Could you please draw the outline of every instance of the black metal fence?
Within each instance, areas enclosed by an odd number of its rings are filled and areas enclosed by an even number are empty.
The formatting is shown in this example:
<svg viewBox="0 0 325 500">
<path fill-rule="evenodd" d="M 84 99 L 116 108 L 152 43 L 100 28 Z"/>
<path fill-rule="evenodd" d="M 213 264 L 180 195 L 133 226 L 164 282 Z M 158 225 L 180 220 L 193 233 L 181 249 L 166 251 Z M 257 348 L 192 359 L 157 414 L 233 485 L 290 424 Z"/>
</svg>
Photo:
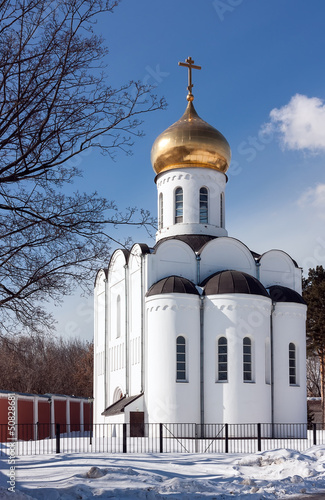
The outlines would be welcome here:
<svg viewBox="0 0 325 500">
<path fill-rule="evenodd" d="M 253 453 L 278 448 L 288 448 L 303 451 L 317 444 L 325 444 L 325 431 L 321 424 L 226 424 L 206 424 L 152 423 L 131 425 L 123 423 L 105 423 L 80 426 L 80 430 L 72 430 L 65 424 L 16 424 L 14 436 L 11 428 L 10 436 L 7 424 L 0 424 L 0 456 L 8 456 L 13 453 L 17 456 L 62 453 Z"/>
</svg>

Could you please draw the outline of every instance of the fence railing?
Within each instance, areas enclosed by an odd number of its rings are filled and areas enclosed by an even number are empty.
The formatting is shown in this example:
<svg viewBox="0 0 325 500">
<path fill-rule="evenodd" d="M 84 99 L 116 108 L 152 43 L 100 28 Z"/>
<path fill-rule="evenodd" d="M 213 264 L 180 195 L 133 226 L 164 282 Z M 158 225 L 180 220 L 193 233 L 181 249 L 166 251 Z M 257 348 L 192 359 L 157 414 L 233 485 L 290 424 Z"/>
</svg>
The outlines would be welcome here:
<svg viewBox="0 0 325 500">
<path fill-rule="evenodd" d="M 6 456 L 14 450 L 16 456 L 25 455 L 64 453 L 194 453 L 253 453 L 278 448 L 288 448 L 304 451 L 315 444 L 325 444 L 325 431 L 322 424 L 271 424 L 267 423 L 247 424 L 224 424 L 160 423 L 131 424 L 121 423 L 87 424 L 72 428 L 64 424 L 41 424 L 15 424 L 15 436 L 10 428 L 10 436 L 7 424 L 0 424 L 0 455 Z"/>
</svg>

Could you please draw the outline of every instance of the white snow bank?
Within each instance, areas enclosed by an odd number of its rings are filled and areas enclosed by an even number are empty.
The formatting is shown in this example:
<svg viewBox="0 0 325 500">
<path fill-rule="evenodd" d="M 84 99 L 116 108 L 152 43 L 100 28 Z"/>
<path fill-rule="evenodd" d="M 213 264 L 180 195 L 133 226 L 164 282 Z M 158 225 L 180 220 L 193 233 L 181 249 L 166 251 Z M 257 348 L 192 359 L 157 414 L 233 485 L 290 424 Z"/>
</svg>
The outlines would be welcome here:
<svg viewBox="0 0 325 500">
<path fill-rule="evenodd" d="M 4 461 L 3 472 L 0 476 L 0 498 L 7 500 L 68 500 L 97 498 L 114 500 L 153 499 L 175 500 L 220 498 L 259 499 L 281 499 L 294 495 L 317 493 L 325 490 L 325 446 L 317 446 L 310 449 L 303 454 L 293 450 L 281 449 L 248 455 L 238 454 L 216 454 L 212 455 L 196 454 L 152 454 L 122 455 L 84 454 L 22 457 L 16 460 L 16 493 L 7 492 L 8 466 Z"/>
</svg>

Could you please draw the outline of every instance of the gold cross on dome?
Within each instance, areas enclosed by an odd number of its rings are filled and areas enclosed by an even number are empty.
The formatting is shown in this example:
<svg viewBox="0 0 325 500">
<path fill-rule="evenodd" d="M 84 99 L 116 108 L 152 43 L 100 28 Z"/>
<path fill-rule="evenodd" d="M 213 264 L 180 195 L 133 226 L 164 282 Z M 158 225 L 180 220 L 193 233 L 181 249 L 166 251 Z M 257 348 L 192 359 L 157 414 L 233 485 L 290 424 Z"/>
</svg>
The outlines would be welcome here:
<svg viewBox="0 0 325 500">
<path fill-rule="evenodd" d="M 193 61 L 191 57 L 188 57 L 185 62 L 178 62 L 178 66 L 183 66 L 188 68 L 188 88 L 187 86 L 188 92 L 188 100 L 190 101 L 194 99 L 193 95 L 192 94 L 192 86 L 193 88 L 192 79 L 192 69 L 196 69 L 200 70 L 202 66 L 194 65 L 194 59 Z"/>
</svg>

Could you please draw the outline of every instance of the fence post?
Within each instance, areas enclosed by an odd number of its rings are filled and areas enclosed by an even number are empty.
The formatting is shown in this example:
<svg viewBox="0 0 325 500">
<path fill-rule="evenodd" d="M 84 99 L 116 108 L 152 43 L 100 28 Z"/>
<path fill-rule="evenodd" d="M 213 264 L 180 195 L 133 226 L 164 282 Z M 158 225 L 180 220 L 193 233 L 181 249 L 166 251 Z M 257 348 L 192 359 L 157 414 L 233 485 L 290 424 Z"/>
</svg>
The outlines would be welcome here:
<svg viewBox="0 0 325 500">
<path fill-rule="evenodd" d="M 225 426 L 225 453 L 228 453 L 229 451 L 229 432 L 228 425 L 230 425 L 226 423 Z"/>
<path fill-rule="evenodd" d="M 58 422 L 56 425 L 56 453 L 60 453 L 60 425 Z"/>
<path fill-rule="evenodd" d="M 160 449 L 160 453 L 163 453 L 163 425 L 161 422 L 159 425 L 159 435 Z"/>
<path fill-rule="evenodd" d="M 317 434 L 316 429 L 317 431 L 317 427 L 316 423 L 312 423 L 313 435 L 313 445 L 316 445 L 317 443 Z"/>
<path fill-rule="evenodd" d="M 127 453 L 127 424 L 125 423 L 121 424 L 123 425 L 123 453 Z"/>
<path fill-rule="evenodd" d="M 194 424 L 195 426 L 195 451 L 197 454 L 198 450 L 198 441 L 199 437 L 198 428 L 199 424 Z"/>
<path fill-rule="evenodd" d="M 261 450 L 261 423 L 258 423 L 257 426 L 257 432 L 258 448 L 259 453 Z"/>
</svg>

